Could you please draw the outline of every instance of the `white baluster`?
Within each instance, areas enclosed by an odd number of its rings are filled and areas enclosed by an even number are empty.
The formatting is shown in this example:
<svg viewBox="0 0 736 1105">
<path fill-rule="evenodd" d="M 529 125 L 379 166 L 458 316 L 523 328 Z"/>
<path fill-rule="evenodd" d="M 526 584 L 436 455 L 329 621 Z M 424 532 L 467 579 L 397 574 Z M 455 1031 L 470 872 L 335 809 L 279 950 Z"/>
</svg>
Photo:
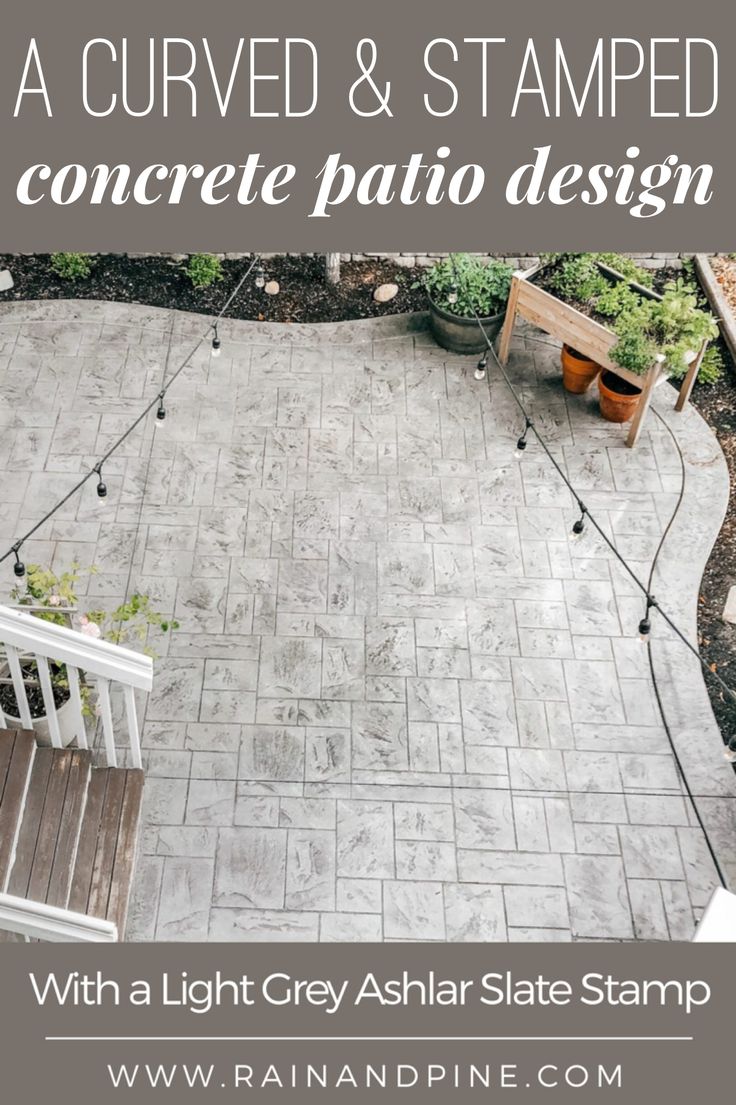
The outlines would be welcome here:
<svg viewBox="0 0 736 1105">
<path fill-rule="evenodd" d="M 109 680 L 99 677 L 97 683 L 97 689 L 100 713 L 103 727 L 103 731 L 106 750 L 108 767 L 117 767 L 117 762 L 109 687 Z"/>
<path fill-rule="evenodd" d="M 45 657 L 36 655 L 35 660 L 37 666 L 52 746 L 56 748 L 62 748 L 62 742 L 48 661 Z"/>
<path fill-rule="evenodd" d="M 78 669 L 72 665 L 67 665 L 67 672 L 69 685 L 71 708 L 73 712 L 75 733 L 79 748 L 86 749 L 88 745 L 83 713 L 83 706 Z"/>
<path fill-rule="evenodd" d="M 138 722 L 134 690 L 131 686 L 125 684 L 124 691 L 125 707 L 132 758 L 132 763 L 134 768 L 142 768 L 142 763 L 140 740 L 140 732 Z"/>
<path fill-rule="evenodd" d="M 20 718 L 24 729 L 29 730 L 33 729 L 33 722 L 27 698 L 26 690 L 20 663 L 18 651 L 11 645 L 6 646 L 7 657 Z"/>
</svg>

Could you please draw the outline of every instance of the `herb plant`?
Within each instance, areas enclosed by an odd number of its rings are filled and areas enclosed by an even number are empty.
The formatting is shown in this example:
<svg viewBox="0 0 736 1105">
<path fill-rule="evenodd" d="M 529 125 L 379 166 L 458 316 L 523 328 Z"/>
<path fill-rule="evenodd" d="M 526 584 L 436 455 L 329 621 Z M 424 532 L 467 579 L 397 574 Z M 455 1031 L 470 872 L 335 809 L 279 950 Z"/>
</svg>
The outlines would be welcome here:
<svg viewBox="0 0 736 1105">
<path fill-rule="evenodd" d="M 652 275 L 638 266 L 631 258 L 609 253 L 584 253 L 547 255 L 552 264 L 546 285 L 563 300 L 584 309 L 606 321 L 619 340 L 611 350 L 611 359 L 638 375 L 644 375 L 659 357 L 673 378 L 683 377 L 691 360 L 705 343 L 718 335 L 716 320 L 701 306 L 693 279 L 686 273 L 685 277 L 667 285 L 661 298 L 653 299 L 640 292 L 632 283 L 648 289 L 652 284 Z M 711 358 L 702 382 L 717 378 L 717 362 Z M 626 280 L 617 282 L 600 270 L 600 263 L 620 273 Z"/>
<path fill-rule="evenodd" d="M 424 274 L 423 283 L 425 288 L 435 305 L 452 314 L 464 318 L 489 317 L 503 312 L 508 298 L 513 272 L 512 267 L 504 262 L 493 259 L 489 261 L 469 254 L 455 254 L 439 261 Z"/>
<path fill-rule="evenodd" d="M 59 252 L 51 254 L 50 265 L 55 274 L 62 279 L 71 281 L 89 278 L 93 265 L 91 258 L 86 253 L 70 252 Z"/>
<path fill-rule="evenodd" d="M 216 256 L 206 253 L 195 253 L 190 256 L 185 271 L 193 286 L 198 289 L 206 288 L 223 279 L 222 265 L 220 260 Z"/>
</svg>

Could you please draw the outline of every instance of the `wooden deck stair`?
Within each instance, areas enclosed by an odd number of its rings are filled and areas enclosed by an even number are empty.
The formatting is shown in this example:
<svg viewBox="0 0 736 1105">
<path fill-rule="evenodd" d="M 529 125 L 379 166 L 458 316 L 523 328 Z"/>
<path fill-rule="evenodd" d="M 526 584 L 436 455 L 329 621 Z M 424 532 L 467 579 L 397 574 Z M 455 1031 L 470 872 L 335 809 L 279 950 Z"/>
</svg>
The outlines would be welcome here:
<svg viewBox="0 0 736 1105">
<path fill-rule="evenodd" d="M 93 767 L 91 751 L 38 747 L 33 732 L 0 729 L 0 891 L 116 923 L 120 940 L 123 936 L 134 867 L 143 788 L 143 771 L 133 769 Z M 0 932 L 0 940 L 10 934 Z"/>
</svg>

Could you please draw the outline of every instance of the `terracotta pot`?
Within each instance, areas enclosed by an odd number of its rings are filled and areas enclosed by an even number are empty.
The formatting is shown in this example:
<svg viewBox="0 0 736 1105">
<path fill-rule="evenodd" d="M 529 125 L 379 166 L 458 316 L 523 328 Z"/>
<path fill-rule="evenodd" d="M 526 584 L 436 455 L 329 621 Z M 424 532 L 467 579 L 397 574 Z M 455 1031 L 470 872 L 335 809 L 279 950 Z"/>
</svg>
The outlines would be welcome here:
<svg viewBox="0 0 736 1105">
<path fill-rule="evenodd" d="M 601 369 L 600 365 L 596 362 L 579 353 L 566 344 L 564 344 L 561 351 L 561 361 L 563 372 L 563 385 L 568 392 L 575 394 L 582 394 L 586 392 Z"/>
<path fill-rule="evenodd" d="M 475 318 L 467 318 L 452 314 L 439 306 L 429 299 L 431 333 L 440 346 L 452 352 L 463 355 L 484 352 L 487 347 L 485 338 Z M 502 313 L 480 319 L 489 340 L 493 341 L 499 333 L 505 318 L 505 308 Z"/>
<path fill-rule="evenodd" d="M 599 377 L 600 409 L 603 418 L 609 422 L 618 423 L 625 423 L 633 417 L 641 395 L 641 389 L 635 387 L 607 370 Z"/>
</svg>

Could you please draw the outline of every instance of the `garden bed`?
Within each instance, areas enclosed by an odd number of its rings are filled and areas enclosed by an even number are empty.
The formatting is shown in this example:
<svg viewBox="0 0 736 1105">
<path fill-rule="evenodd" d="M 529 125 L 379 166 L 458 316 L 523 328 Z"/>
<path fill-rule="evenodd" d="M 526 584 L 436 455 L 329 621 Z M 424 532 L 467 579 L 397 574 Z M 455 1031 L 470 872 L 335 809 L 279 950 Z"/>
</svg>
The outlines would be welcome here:
<svg viewBox="0 0 736 1105">
<path fill-rule="evenodd" d="M 725 520 L 704 573 L 701 587 L 699 617 L 699 631 L 701 650 L 707 661 L 729 686 L 736 687 L 736 626 L 723 621 L 723 611 L 730 588 L 736 583 L 736 363 L 732 354 L 734 346 L 733 339 L 727 344 L 721 339 L 724 369 L 721 379 L 711 386 L 696 388 L 692 400 L 718 438 L 728 466 L 731 492 Z M 721 301 L 716 308 L 719 312 L 730 311 L 734 321 L 730 329 L 732 335 L 736 330 L 736 258 L 720 257 L 711 259 L 711 269 L 720 290 Z M 712 705 L 721 730 L 727 737 L 736 734 L 736 704 L 724 699 L 723 694 L 715 684 L 708 680 Z M 706 282 L 711 283 L 706 270 Z"/>
<path fill-rule="evenodd" d="M 303 323 L 344 321 L 427 309 L 426 296 L 421 287 L 412 287 L 418 280 L 416 272 L 385 261 L 342 263 L 340 283 L 336 286 L 326 284 L 324 256 L 277 257 L 263 261 L 267 279 L 279 282 L 280 293 L 271 297 L 249 280 L 228 311 L 229 317 L 244 320 Z M 194 289 L 181 264 L 167 257 L 129 257 L 124 254 L 106 254 L 95 257 L 91 274 L 88 279 L 63 280 L 51 270 L 49 255 L 0 255 L 0 269 L 9 267 L 15 283 L 13 290 L 0 294 L 0 303 L 20 300 L 95 299 L 132 303 L 209 314 L 216 314 L 247 268 L 247 259 L 222 261 L 224 279 L 205 289 Z M 372 299 L 376 287 L 388 283 L 398 284 L 399 292 L 388 304 L 379 304 Z"/>
</svg>

